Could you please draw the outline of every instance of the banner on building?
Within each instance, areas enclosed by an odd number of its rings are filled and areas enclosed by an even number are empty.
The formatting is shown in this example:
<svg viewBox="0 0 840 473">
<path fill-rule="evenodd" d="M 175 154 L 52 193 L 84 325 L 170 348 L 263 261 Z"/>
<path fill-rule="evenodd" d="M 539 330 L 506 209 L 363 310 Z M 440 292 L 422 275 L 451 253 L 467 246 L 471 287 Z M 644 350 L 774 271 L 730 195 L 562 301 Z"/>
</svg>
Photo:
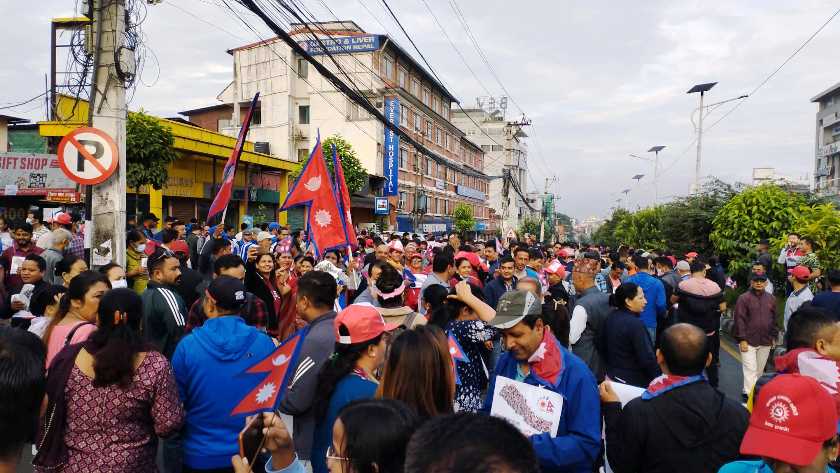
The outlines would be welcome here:
<svg viewBox="0 0 840 473">
<path fill-rule="evenodd" d="M 342 54 L 375 51 L 379 49 L 380 42 L 379 35 L 364 35 L 362 36 L 355 36 L 324 38 L 302 41 L 298 43 L 303 49 L 311 55 L 334 54 Z"/>
<path fill-rule="evenodd" d="M 29 196 L 46 195 L 51 192 L 64 192 L 68 193 L 76 191 L 76 185 L 68 179 L 60 169 L 56 155 L 52 154 L 8 153 L 0 153 L 0 195 L 12 195 Z"/>
<path fill-rule="evenodd" d="M 384 163 L 383 164 L 383 172 L 385 179 L 384 196 L 394 196 L 398 195 L 399 143 L 399 135 L 386 126 L 383 150 Z M 400 106 L 398 97 L 385 98 L 385 115 L 389 123 L 399 127 L 400 119 Z"/>
</svg>

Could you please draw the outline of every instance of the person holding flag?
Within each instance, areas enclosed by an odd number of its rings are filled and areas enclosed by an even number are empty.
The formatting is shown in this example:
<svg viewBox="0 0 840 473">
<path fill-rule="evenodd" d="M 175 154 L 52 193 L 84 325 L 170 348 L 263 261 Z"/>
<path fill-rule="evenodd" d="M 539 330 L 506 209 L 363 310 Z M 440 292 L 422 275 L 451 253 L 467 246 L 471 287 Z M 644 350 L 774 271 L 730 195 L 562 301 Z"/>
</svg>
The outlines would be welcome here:
<svg viewBox="0 0 840 473">
<path fill-rule="evenodd" d="M 445 304 L 433 310 L 429 322 L 442 328 L 450 335 L 450 354 L 454 355 L 460 352 L 464 355 L 460 361 L 453 357 L 456 373 L 456 379 L 460 381 L 456 386 L 455 411 L 463 411 L 476 412 L 481 408 L 492 368 L 488 368 L 486 359 L 490 353 L 487 343 L 498 336 L 498 331 L 486 323 L 495 317 L 496 311 L 484 302 L 484 296 L 479 288 L 463 280 L 455 285 Z M 456 343 L 456 353 L 452 353 L 452 337 Z"/>
<path fill-rule="evenodd" d="M 255 361 L 270 356 L 276 348 L 271 338 L 257 328 L 248 326 L 239 314 L 246 301 L 246 289 L 239 279 L 222 275 L 213 280 L 205 291 L 203 308 L 208 320 L 181 340 L 172 356 L 172 365 L 185 413 L 185 420 L 182 434 L 184 471 L 198 471 L 230 468 L 230 457 L 238 452 L 237 440 L 244 421 L 244 415 L 231 415 L 239 400 L 247 397 L 256 384 L 254 375 L 243 374 Z M 275 395 L 280 387 L 264 385 L 257 395 L 257 400 Z"/>
<path fill-rule="evenodd" d="M 319 135 L 309 159 L 303 167 L 299 176 L 292 185 L 284 203 L 279 210 L 284 211 L 297 206 L 308 206 L 306 225 L 316 258 L 322 257 L 326 251 L 333 249 L 344 249 L 350 245 L 344 226 L 344 218 L 337 202 L 334 184 L 326 165 Z"/>
</svg>

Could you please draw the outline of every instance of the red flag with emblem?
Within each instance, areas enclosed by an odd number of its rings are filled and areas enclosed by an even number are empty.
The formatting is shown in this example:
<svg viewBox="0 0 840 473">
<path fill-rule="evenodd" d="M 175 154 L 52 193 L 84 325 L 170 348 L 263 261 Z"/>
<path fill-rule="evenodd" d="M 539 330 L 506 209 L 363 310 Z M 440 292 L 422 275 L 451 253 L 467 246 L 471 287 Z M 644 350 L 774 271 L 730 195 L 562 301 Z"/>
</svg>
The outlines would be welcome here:
<svg viewBox="0 0 840 473">
<path fill-rule="evenodd" d="M 454 374 L 456 385 L 460 385 L 461 383 L 457 368 L 457 363 L 469 363 L 469 359 L 457 340 L 450 331 L 448 334 L 448 342 L 449 352 L 452 359 L 453 372 Z"/>
<path fill-rule="evenodd" d="M 358 247 L 358 241 L 352 221 L 351 212 L 351 202 L 349 192 L 347 187 L 342 165 L 341 160 L 338 156 L 335 145 L 333 145 L 332 150 L 335 180 L 335 190 L 341 211 L 342 211 L 343 224 L 347 239 L 351 247 Z"/>
<path fill-rule="evenodd" d="M 346 247 L 348 243 L 343 226 L 343 221 L 331 180 L 324 158 L 319 136 L 309 159 L 303 168 L 301 173 L 293 185 L 280 209 L 282 211 L 298 206 L 304 205 L 308 206 L 307 219 L 307 228 L 314 246 L 316 256 L 319 257 L 328 250 Z"/>
<path fill-rule="evenodd" d="M 249 368 L 245 373 L 268 373 L 257 386 L 250 391 L 237 405 L 231 412 L 231 416 L 273 409 L 280 397 L 280 393 L 284 392 L 288 383 L 288 379 L 292 372 L 291 367 L 298 353 L 298 349 L 307 330 L 301 330 L 289 337 L 276 349 L 268 356 Z"/>
</svg>

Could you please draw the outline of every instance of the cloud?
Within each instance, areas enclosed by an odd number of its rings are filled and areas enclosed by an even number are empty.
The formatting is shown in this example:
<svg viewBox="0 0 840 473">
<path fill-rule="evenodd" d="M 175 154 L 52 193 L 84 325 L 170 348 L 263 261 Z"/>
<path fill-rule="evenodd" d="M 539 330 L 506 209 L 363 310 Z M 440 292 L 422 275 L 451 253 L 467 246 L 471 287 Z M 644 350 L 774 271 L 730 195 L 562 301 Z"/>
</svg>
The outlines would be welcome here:
<svg viewBox="0 0 840 473">
<path fill-rule="evenodd" d="M 697 105 L 697 96 L 684 93 L 696 82 L 720 82 L 707 96 L 707 104 L 749 93 L 838 8 L 829 0 L 654 1 L 629 3 L 584 3 L 531 0 L 511 8 L 508 0 L 455 0 L 494 70 L 510 94 L 534 122 L 529 149 L 533 181 L 540 181 L 549 172 L 558 174 L 559 211 L 575 216 L 605 215 L 622 189 L 633 188 L 633 200 L 645 205 L 653 201 L 652 165 L 626 156 L 659 144 L 668 146 L 660 155 L 665 173 L 659 180 L 661 196 L 685 193 L 693 179 L 695 154 L 690 116 Z M 779 173 L 794 177 L 806 174 L 813 168 L 815 106 L 808 99 L 838 81 L 835 46 L 840 40 L 840 20 L 836 20 L 754 96 L 703 137 L 702 174 L 748 181 L 754 167 L 775 167 Z M 131 106 L 168 116 L 184 109 L 216 103 L 216 95 L 230 81 L 232 60 L 225 50 L 258 39 L 215 0 L 167 0 L 149 8 L 143 31 L 160 67 L 149 59 L 144 81 L 154 85 L 138 87 Z M 0 33 L 7 67 L 0 72 L 4 90 L 0 102 L 22 101 L 41 92 L 44 74 L 49 70 L 49 17 L 69 14 L 66 0 L 44 0 L 34 9 L 24 2 L 9 2 L 4 11 L 11 19 Z M 401 21 L 451 91 L 467 106 L 486 93 L 462 62 L 421 2 L 391 2 Z M 502 95 L 502 89 L 480 58 L 448 2 L 427 1 L 452 40 L 492 95 Z M 328 3 L 340 18 L 354 20 L 370 32 L 389 33 L 408 51 L 412 48 L 378 2 L 363 0 L 335 0 Z M 302 0 L 321 21 L 333 18 L 318 1 Z M 246 20 L 264 37 L 271 36 L 259 20 L 245 13 Z M 735 104 L 725 104 L 708 116 L 709 125 Z M 508 111 L 509 119 L 520 116 L 512 101 Z M 629 178 L 638 172 L 648 176 L 638 184 Z M 37 109 L 22 115 L 39 120 Z M 379 18 L 372 18 L 359 2 Z"/>
</svg>

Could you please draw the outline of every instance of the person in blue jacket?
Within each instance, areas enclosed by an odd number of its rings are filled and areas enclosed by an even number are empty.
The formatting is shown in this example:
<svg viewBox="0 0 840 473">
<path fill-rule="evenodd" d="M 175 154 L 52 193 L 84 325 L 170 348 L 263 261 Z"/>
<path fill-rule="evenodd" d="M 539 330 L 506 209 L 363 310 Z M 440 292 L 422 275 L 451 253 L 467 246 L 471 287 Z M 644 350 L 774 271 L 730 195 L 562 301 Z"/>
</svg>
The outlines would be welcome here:
<svg viewBox="0 0 840 473">
<path fill-rule="evenodd" d="M 340 411 L 347 405 L 358 399 L 372 399 L 379 384 L 374 374 L 384 364 L 387 346 L 388 333 L 398 328 L 399 324 L 387 324 L 376 308 L 367 304 L 352 304 L 338 313 L 333 323 L 335 330 L 335 351 L 319 373 L 317 383 L 318 387 L 313 404 L 316 421 L 311 457 L 312 471 L 316 473 L 329 473 L 326 457 L 333 440 L 333 428 Z"/>
<path fill-rule="evenodd" d="M 238 452 L 238 436 L 245 422 L 245 415 L 230 416 L 234 409 L 260 381 L 263 374 L 243 374 L 246 370 L 271 354 L 277 348 L 271 338 L 263 332 L 246 324 L 239 314 L 246 299 L 244 284 L 238 279 L 228 276 L 219 276 L 210 283 L 203 299 L 203 308 L 208 320 L 180 341 L 172 357 L 172 365 L 185 413 L 184 427 L 181 433 L 183 445 L 183 463 L 186 471 L 198 471 L 230 468 L 231 457 Z"/>
<path fill-rule="evenodd" d="M 657 327 L 660 321 L 664 321 L 667 311 L 667 304 L 665 298 L 665 290 L 663 282 L 652 275 L 651 262 L 650 258 L 639 255 L 633 255 L 632 260 L 637 269 L 637 273 L 627 278 L 626 282 L 633 282 L 642 288 L 647 304 L 641 314 L 640 318 L 647 330 L 653 344 L 657 347 Z"/>
<path fill-rule="evenodd" d="M 499 359 L 493 374 L 482 411 L 489 412 L 493 404 L 495 384 L 499 376 L 551 390 L 564 398 L 557 435 L 553 437 L 548 433 L 532 435 L 530 439 L 544 473 L 591 473 L 601 447 L 601 422 L 599 394 L 594 375 L 581 360 L 563 347 L 541 318 L 541 304 L 532 293 L 519 290 L 504 294 L 498 304 L 496 316 L 489 324 L 503 331 L 503 339 L 507 350 Z"/>
</svg>

